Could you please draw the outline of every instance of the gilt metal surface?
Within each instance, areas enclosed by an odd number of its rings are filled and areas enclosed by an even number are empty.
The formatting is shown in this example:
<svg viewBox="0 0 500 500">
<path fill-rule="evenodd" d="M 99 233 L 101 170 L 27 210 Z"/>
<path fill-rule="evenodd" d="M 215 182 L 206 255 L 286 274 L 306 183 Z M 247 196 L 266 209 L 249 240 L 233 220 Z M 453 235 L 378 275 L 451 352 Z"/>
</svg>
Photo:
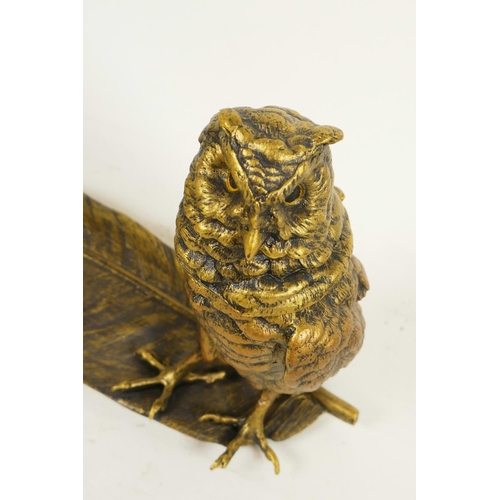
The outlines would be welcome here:
<svg viewBox="0 0 500 500">
<path fill-rule="evenodd" d="M 154 417 L 193 436 L 228 444 L 227 449 L 212 466 L 225 467 L 242 444 L 257 443 L 278 472 L 280 463 L 265 438 L 284 439 L 301 430 L 325 410 L 352 424 L 357 420 L 357 410 L 324 390 L 321 385 L 351 361 L 362 346 L 365 325 L 359 304 L 369 287 L 363 266 L 352 254 L 353 240 L 342 191 L 335 186 L 329 145 L 343 139 L 342 130 L 329 126 L 319 126 L 290 109 L 269 107 L 225 109 L 216 114 L 200 136 L 200 149 L 190 168 L 176 224 L 175 253 L 129 219 L 86 198 L 85 244 L 86 266 L 85 276 L 87 365 L 85 372 L 89 383 L 133 409 Z M 127 393 L 123 391 L 159 386 L 162 392 Z"/>
<path fill-rule="evenodd" d="M 175 264 L 173 250 L 128 217 L 84 196 L 84 305 L 84 357 L 83 361 L 84 383 L 138 413 L 147 416 L 155 400 L 161 393 L 161 387 L 127 393 L 112 391 L 112 386 L 123 379 L 147 378 L 158 372 L 136 354 L 141 348 L 149 349 L 166 365 L 173 367 L 198 349 L 197 331 L 193 313 L 188 305 Z M 227 445 L 237 432 L 233 427 L 198 421 L 205 414 L 216 413 L 245 417 L 259 399 L 259 392 L 231 368 L 217 361 L 203 365 L 200 370 L 211 373 L 224 369 L 227 373 L 225 379 L 212 384 L 194 383 L 180 385 L 173 391 L 166 411 L 155 415 L 158 421 L 195 438 Z M 326 408 L 307 394 L 298 399 L 283 398 L 286 404 L 279 407 L 266 422 L 266 434 L 275 440 L 286 439 L 312 423 Z"/>
</svg>

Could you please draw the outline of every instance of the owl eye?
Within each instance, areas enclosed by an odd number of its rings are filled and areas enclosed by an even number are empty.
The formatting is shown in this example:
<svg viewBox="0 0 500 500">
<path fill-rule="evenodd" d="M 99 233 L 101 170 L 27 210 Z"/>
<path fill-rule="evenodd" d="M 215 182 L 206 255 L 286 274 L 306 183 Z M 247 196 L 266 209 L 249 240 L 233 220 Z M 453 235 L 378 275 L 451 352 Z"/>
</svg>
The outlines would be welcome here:
<svg viewBox="0 0 500 500">
<path fill-rule="evenodd" d="M 238 191 L 238 187 L 235 182 L 233 176 L 230 174 L 228 174 L 226 178 L 226 187 L 228 191 L 233 192 L 234 192 Z"/>
<path fill-rule="evenodd" d="M 285 203 L 289 205 L 293 205 L 298 203 L 302 198 L 304 194 L 304 189 L 303 187 L 299 185 L 285 198 Z"/>
</svg>

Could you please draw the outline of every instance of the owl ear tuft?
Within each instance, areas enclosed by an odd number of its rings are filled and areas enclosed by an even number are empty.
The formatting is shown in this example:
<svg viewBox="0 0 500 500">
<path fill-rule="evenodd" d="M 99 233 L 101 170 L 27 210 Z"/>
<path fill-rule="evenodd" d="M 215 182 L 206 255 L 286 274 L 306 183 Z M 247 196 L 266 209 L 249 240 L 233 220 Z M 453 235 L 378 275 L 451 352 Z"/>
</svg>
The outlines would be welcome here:
<svg viewBox="0 0 500 500">
<path fill-rule="evenodd" d="M 226 108 L 219 111 L 219 126 L 223 129 L 231 136 L 235 133 L 238 128 L 244 126 L 241 118 L 236 110 L 230 108 Z"/>
<path fill-rule="evenodd" d="M 319 126 L 315 128 L 312 136 L 315 146 L 329 144 L 333 144 L 342 140 L 344 136 L 342 130 L 332 126 Z"/>
</svg>

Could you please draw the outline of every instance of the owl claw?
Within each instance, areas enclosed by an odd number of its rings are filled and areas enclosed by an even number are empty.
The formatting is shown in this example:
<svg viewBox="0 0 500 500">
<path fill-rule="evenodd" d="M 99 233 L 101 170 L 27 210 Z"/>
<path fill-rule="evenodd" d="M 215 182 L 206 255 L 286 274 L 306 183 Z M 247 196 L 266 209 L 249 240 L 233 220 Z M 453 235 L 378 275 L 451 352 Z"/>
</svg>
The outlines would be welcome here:
<svg viewBox="0 0 500 500">
<path fill-rule="evenodd" d="M 213 470 L 217 468 L 226 468 L 230 460 L 230 458 L 226 457 L 225 453 L 219 457 L 211 466 L 210 469 Z"/>
<path fill-rule="evenodd" d="M 166 408 L 169 399 L 176 385 L 181 382 L 193 382 L 201 380 L 211 384 L 225 377 L 226 373 L 224 371 L 204 374 L 197 374 L 190 371 L 195 365 L 202 361 L 201 353 L 196 353 L 188 357 L 184 362 L 180 363 L 173 368 L 168 368 L 163 364 L 151 353 L 144 349 L 140 349 L 137 354 L 145 361 L 160 372 L 157 376 L 149 378 L 144 378 L 131 381 L 125 381 L 114 385 L 111 389 L 113 392 L 157 385 L 163 385 L 163 391 L 160 397 L 155 400 L 152 405 L 149 412 L 149 418 L 153 419 L 158 413 Z"/>
<path fill-rule="evenodd" d="M 264 453 L 267 459 L 273 463 L 274 467 L 275 474 L 279 474 L 280 470 L 280 466 L 278 458 L 274 451 L 271 449 L 267 443 L 267 441 L 264 436 L 260 436 L 258 437 L 259 441 L 259 445 Z"/>
<path fill-rule="evenodd" d="M 212 464 L 211 469 L 228 467 L 227 466 L 236 452 L 241 446 L 256 443 L 264 453 L 267 459 L 273 463 L 275 473 L 278 474 L 280 470 L 279 461 L 276 454 L 268 445 L 264 432 L 264 419 L 268 409 L 276 398 L 278 394 L 265 390 L 262 394 L 256 406 L 250 415 L 246 419 L 208 414 L 201 416 L 199 421 L 211 421 L 216 423 L 234 425 L 240 427 L 238 434 L 228 445 L 225 452 Z"/>
<path fill-rule="evenodd" d="M 245 422 L 236 436 L 229 444 L 225 452 L 211 465 L 210 469 L 213 470 L 217 468 L 226 468 L 229 463 L 236 452 L 241 446 L 250 444 L 257 443 L 264 453 L 267 459 L 273 463 L 275 473 L 279 475 L 280 469 L 279 461 L 276 454 L 269 446 L 263 432 L 263 422 L 256 419 L 252 419 L 253 413 Z M 232 417 L 220 417 L 220 422 L 235 424 L 233 421 L 229 422 Z"/>
<path fill-rule="evenodd" d="M 152 419 L 156 416 L 157 413 L 165 409 L 167 405 L 169 399 L 175 385 L 170 384 L 165 386 L 161 396 L 154 401 L 149 413 L 149 418 Z"/>
<path fill-rule="evenodd" d="M 187 382 L 203 381 L 208 384 L 211 384 L 217 381 L 224 379 L 226 375 L 226 371 L 217 372 L 202 374 L 192 372 L 186 375 L 183 380 Z"/>
<path fill-rule="evenodd" d="M 215 423 L 224 424 L 228 424 L 240 427 L 242 426 L 245 420 L 244 418 L 240 418 L 223 416 L 211 414 L 206 414 L 199 418 L 200 422 L 210 421 Z"/>
</svg>

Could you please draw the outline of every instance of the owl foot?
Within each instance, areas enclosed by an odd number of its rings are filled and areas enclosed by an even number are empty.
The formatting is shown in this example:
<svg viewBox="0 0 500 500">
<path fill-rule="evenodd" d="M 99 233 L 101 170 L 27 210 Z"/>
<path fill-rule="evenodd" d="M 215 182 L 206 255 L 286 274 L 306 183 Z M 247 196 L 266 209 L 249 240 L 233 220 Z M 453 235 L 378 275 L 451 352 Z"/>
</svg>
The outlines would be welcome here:
<svg viewBox="0 0 500 500">
<path fill-rule="evenodd" d="M 212 383 L 225 377 L 226 373 L 222 372 L 203 374 L 192 373 L 190 369 L 203 360 L 200 352 L 191 355 L 183 362 L 178 364 L 175 368 L 169 368 L 164 365 L 151 353 L 141 348 L 137 353 L 145 361 L 155 368 L 159 370 L 159 374 L 155 377 L 138 379 L 133 381 L 124 381 L 112 387 L 112 391 L 117 391 L 126 390 L 157 385 L 163 385 L 164 389 L 160 397 L 155 400 L 149 412 L 149 418 L 153 419 L 158 412 L 164 410 L 175 386 L 182 381 L 183 382 L 205 381 L 207 383 Z"/>
<path fill-rule="evenodd" d="M 207 414 L 202 416 L 199 420 L 232 425 L 240 427 L 238 434 L 229 444 L 226 450 L 211 466 L 212 470 L 219 467 L 224 468 L 228 465 L 231 459 L 239 448 L 244 445 L 253 444 L 258 444 L 268 459 L 273 463 L 276 475 L 280 470 L 279 461 L 275 453 L 268 445 L 264 432 L 264 422 L 267 411 L 279 394 L 265 389 L 261 394 L 258 402 L 251 414 L 246 418 L 239 418 Z"/>
</svg>

